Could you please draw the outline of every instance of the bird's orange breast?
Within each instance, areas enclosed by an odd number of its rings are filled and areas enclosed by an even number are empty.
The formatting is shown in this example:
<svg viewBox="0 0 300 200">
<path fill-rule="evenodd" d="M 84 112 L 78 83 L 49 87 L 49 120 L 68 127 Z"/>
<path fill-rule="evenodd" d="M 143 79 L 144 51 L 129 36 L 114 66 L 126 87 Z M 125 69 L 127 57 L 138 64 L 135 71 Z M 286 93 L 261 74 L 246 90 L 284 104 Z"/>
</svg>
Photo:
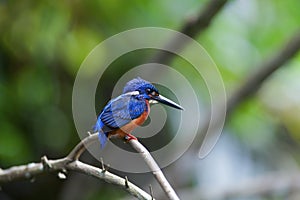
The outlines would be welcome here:
<svg viewBox="0 0 300 200">
<path fill-rule="evenodd" d="M 150 111 L 150 107 L 149 102 L 150 101 L 146 100 L 147 109 L 145 109 L 145 110 L 140 117 L 137 118 L 132 121 L 132 122 L 138 126 L 142 125 L 146 120 L 148 117 Z"/>
<path fill-rule="evenodd" d="M 147 109 L 137 118 L 133 120 L 129 123 L 122 127 L 116 130 L 109 133 L 109 135 L 113 135 L 117 134 L 121 138 L 126 136 L 126 134 L 130 134 L 136 127 L 142 125 L 146 120 L 147 119 L 150 112 L 150 105 L 148 100 L 146 100 Z"/>
</svg>

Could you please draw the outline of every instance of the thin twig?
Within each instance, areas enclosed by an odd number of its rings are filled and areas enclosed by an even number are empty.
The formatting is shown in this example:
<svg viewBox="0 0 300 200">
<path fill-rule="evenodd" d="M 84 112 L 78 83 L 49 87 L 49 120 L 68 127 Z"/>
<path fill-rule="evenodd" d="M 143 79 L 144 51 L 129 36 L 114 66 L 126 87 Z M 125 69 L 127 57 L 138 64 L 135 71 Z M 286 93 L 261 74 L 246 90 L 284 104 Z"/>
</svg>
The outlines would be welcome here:
<svg viewBox="0 0 300 200">
<path fill-rule="evenodd" d="M 81 155 L 86 149 L 89 145 L 96 141 L 97 141 L 98 137 L 98 133 L 93 133 L 95 134 L 90 134 L 88 137 L 84 138 L 81 142 L 77 144 L 74 148 L 69 154 L 67 157 L 71 160 L 73 161 L 74 160 L 78 160 Z"/>
<path fill-rule="evenodd" d="M 125 187 L 128 188 L 129 188 L 128 182 L 128 178 L 129 177 L 125 176 Z"/>
<path fill-rule="evenodd" d="M 154 199 L 153 188 L 152 190 L 152 185 L 150 184 L 149 186 L 150 194 L 152 198 L 152 200 Z"/>
<path fill-rule="evenodd" d="M 179 200 L 179 198 L 174 190 L 165 177 L 160 168 L 151 155 L 147 149 L 137 140 L 130 140 L 129 143 L 142 157 L 150 169 L 156 179 L 166 194 L 170 200 Z"/>
</svg>

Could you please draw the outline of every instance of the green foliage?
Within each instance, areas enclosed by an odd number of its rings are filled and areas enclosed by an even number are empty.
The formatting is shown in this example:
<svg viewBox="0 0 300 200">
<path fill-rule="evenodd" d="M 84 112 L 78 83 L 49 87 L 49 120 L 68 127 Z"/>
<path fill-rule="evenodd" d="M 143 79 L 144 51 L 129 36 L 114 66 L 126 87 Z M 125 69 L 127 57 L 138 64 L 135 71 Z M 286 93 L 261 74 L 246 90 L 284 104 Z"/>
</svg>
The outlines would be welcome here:
<svg viewBox="0 0 300 200">
<path fill-rule="evenodd" d="M 265 110 L 261 103 L 255 99 L 251 99 L 241 105 L 233 115 L 232 118 L 235 119 L 230 121 L 229 126 L 234 134 L 237 134 L 237 137 L 240 139 L 250 147 L 254 149 L 263 149 L 270 145 L 274 142 L 274 138 L 276 133 L 276 125 L 277 119 L 270 116 Z"/>
<path fill-rule="evenodd" d="M 22 131 L 18 130 L 14 125 L 7 121 L 1 120 L 0 125 L 1 129 L 0 140 L 0 163 L 1 161 L 3 167 L 8 167 L 12 165 L 17 165 L 22 164 L 28 162 L 28 160 L 32 158 L 31 155 L 31 151 L 28 140 L 22 133 Z"/>
</svg>

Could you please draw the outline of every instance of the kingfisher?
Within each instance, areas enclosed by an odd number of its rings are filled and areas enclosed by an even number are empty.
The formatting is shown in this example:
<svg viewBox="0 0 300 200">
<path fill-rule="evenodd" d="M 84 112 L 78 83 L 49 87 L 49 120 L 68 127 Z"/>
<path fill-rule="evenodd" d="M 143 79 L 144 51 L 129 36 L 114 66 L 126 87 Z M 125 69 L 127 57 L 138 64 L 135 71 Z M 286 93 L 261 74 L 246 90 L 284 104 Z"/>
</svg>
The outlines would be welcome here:
<svg viewBox="0 0 300 200">
<path fill-rule="evenodd" d="M 137 140 L 136 136 L 131 135 L 132 131 L 137 127 L 143 124 L 146 120 L 150 112 L 150 104 L 161 103 L 172 107 L 178 109 L 183 110 L 183 107 L 161 95 L 158 90 L 154 85 L 147 81 L 139 77 L 137 77 L 126 83 L 126 84 L 121 95 L 109 101 L 99 115 L 96 123 L 93 129 L 94 131 L 99 133 L 98 136 L 102 150 L 106 144 L 108 139 L 115 136 L 119 138 L 123 139 L 128 142 L 133 139 Z"/>
</svg>

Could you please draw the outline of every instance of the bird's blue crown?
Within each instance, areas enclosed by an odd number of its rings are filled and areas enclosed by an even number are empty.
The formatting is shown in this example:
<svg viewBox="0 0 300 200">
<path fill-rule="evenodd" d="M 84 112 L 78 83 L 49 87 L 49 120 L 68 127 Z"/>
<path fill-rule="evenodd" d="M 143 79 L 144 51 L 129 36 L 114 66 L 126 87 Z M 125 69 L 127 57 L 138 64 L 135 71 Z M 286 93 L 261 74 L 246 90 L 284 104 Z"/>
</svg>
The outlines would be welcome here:
<svg viewBox="0 0 300 200">
<path fill-rule="evenodd" d="M 126 93 L 135 91 L 139 91 L 141 93 L 146 93 L 148 91 L 156 91 L 154 92 L 158 93 L 158 91 L 155 87 L 154 85 L 147 81 L 139 77 L 138 77 L 134 79 L 133 79 L 126 84 L 123 90 L 123 93 Z"/>
</svg>

